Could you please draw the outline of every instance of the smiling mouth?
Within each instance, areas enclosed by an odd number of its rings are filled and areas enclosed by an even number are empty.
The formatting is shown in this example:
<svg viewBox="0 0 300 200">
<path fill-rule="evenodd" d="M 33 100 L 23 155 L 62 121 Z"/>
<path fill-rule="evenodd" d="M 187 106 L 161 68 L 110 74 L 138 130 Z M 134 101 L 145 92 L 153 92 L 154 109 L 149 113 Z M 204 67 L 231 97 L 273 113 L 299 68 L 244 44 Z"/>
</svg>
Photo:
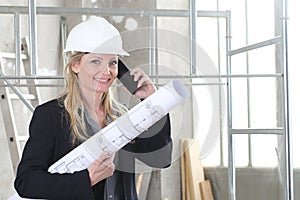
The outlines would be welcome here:
<svg viewBox="0 0 300 200">
<path fill-rule="evenodd" d="M 110 81 L 110 78 L 103 79 L 99 79 L 95 78 L 96 81 L 102 83 L 106 83 Z"/>
</svg>

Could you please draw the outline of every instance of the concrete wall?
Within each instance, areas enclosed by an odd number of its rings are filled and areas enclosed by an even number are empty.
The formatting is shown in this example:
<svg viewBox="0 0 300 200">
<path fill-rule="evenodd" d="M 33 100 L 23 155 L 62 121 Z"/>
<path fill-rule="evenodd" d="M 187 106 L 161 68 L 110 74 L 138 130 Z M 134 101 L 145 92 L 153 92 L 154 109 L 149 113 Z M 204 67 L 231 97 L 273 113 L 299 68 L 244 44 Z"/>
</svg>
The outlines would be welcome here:
<svg viewBox="0 0 300 200">
<path fill-rule="evenodd" d="M 285 198 L 282 195 L 283 189 L 282 185 L 283 183 L 278 173 L 278 169 L 274 168 L 236 168 L 236 199 L 249 200 L 272 200 L 281 200 Z M 219 200 L 223 200 L 228 199 L 228 169 L 223 167 L 218 167 L 214 168 L 205 168 L 205 175 L 208 180 L 210 180 L 213 192 L 214 199 Z"/>
<path fill-rule="evenodd" d="M 159 47 L 159 51 L 157 55 L 158 60 L 157 74 L 162 75 L 188 75 L 190 72 L 190 65 L 189 58 L 190 54 L 189 49 L 189 19 L 184 17 L 158 17 L 157 20 L 158 32 L 157 39 L 157 43 Z M 172 125 L 172 136 L 174 144 L 173 155 L 173 162 L 170 168 L 161 171 L 161 186 L 162 186 L 160 199 L 177 200 L 181 200 L 181 190 L 180 167 L 180 158 L 181 154 L 180 149 L 180 138 L 192 138 L 193 134 L 193 123 L 192 98 L 188 99 L 182 106 L 177 108 L 171 113 Z M 189 1 L 183 0 L 177 0 L 176 2 L 165 0 L 161 1 L 157 1 L 157 9 L 171 9 L 188 10 L 189 6 Z M 159 81 L 166 82 L 170 80 L 161 80 Z M 184 82 L 188 82 L 188 80 L 181 79 Z"/>
</svg>

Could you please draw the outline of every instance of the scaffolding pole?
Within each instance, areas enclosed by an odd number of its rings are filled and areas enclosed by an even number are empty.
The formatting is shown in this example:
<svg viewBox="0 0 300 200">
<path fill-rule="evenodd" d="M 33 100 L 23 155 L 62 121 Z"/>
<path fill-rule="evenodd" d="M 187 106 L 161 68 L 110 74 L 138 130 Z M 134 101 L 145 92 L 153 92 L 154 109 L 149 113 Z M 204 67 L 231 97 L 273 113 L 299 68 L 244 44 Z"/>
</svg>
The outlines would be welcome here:
<svg viewBox="0 0 300 200">
<path fill-rule="evenodd" d="M 29 52 L 30 50 L 30 55 L 29 55 L 31 59 L 30 60 L 31 75 L 35 76 L 36 75 L 37 65 L 37 40 L 36 42 L 37 37 L 36 20 L 36 4 L 35 0 L 29 0 L 28 3 L 29 22 L 29 36 L 30 42 L 29 47 L 30 45 Z"/>
</svg>

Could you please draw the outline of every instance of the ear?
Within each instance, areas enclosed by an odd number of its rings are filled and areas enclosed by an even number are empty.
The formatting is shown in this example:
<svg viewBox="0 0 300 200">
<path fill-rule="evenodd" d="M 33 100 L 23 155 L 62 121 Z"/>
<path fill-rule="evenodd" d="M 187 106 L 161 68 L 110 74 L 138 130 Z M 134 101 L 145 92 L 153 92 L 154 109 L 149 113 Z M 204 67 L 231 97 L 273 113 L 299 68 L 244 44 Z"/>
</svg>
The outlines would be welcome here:
<svg viewBox="0 0 300 200">
<path fill-rule="evenodd" d="M 80 72 L 80 67 L 79 62 L 74 62 L 71 64 L 71 68 L 73 72 L 77 74 L 78 73 Z"/>
</svg>

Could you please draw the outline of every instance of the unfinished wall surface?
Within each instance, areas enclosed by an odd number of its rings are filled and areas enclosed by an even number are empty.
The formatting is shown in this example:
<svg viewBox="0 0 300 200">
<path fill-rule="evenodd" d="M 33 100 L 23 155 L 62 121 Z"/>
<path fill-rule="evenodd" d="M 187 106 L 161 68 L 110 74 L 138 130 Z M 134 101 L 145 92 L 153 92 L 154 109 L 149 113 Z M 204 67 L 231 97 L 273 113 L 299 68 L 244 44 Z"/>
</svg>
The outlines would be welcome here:
<svg viewBox="0 0 300 200">
<path fill-rule="evenodd" d="M 49 15 L 37 16 L 37 51 L 38 56 L 37 73 L 39 75 L 57 75 L 61 68 L 61 62 L 59 48 L 60 50 L 60 16 Z M 14 193 L 15 193 L 13 185 L 15 174 L 12 167 L 10 153 L 8 146 L 9 140 L 6 136 L 5 128 L 0 129 L 0 144 L 1 148 L 0 153 L 0 158 L 1 162 L 0 167 L 1 180 L 0 183 L 0 199 L 5 200 Z M 0 21 L 1 34 L 0 41 L 0 52 L 7 53 L 15 53 L 14 25 L 14 14 L 0 14 Z M 14 112 L 16 119 L 16 123 L 19 130 L 19 134 L 24 135 L 28 134 L 28 124 L 31 118 L 31 113 L 21 102 L 14 102 Z M 20 38 L 29 38 L 29 28 L 28 15 L 22 14 L 20 17 Z M 40 96 L 41 97 L 40 102 L 42 102 L 57 95 L 57 88 L 39 88 Z M 10 0 L 4 0 L 0 2 L 0 6 L 28 6 L 28 1 Z M 61 7 L 63 2 L 59 0 L 41 0 L 37 2 L 37 6 L 52 6 Z M 5 62 L 6 71 L 14 71 L 15 65 L 14 59 L 7 59 Z M 4 121 L 1 114 L 0 121 L 0 127 L 4 127 Z M 38 83 L 48 84 L 52 81 L 41 82 L 43 81 L 37 82 Z M 28 60 L 23 60 L 24 62 L 28 62 Z"/>
<path fill-rule="evenodd" d="M 159 49 L 157 56 L 158 64 L 156 73 L 159 75 L 186 75 L 190 74 L 190 51 L 189 44 L 190 46 L 189 29 L 189 17 L 157 17 L 157 25 L 159 30 L 157 36 L 157 42 Z M 190 138 L 193 136 L 192 103 L 192 98 L 188 99 L 182 106 L 175 109 L 171 114 L 173 124 L 172 129 L 172 135 L 174 144 L 173 153 L 173 162 L 170 168 L 161 171 L 161 184 L 162 186 L 160 199 L 179 200 L 181 199 L 181 189 L 180 166 L 180 158 L 181 154 L 180 149 L 180 138 Z M 164 0 L 165 1 L 157 1 L 157 9 L 184 10 L 188 10 L 189 6 L 189 1 L 181 0 L 176 1 L 176 2 Z M 167 82 L 169 79 L 161 79 L 160 82 Z M 187 82 L 189 80 L 181 79 L 181 81 Z"/>
</svg>

